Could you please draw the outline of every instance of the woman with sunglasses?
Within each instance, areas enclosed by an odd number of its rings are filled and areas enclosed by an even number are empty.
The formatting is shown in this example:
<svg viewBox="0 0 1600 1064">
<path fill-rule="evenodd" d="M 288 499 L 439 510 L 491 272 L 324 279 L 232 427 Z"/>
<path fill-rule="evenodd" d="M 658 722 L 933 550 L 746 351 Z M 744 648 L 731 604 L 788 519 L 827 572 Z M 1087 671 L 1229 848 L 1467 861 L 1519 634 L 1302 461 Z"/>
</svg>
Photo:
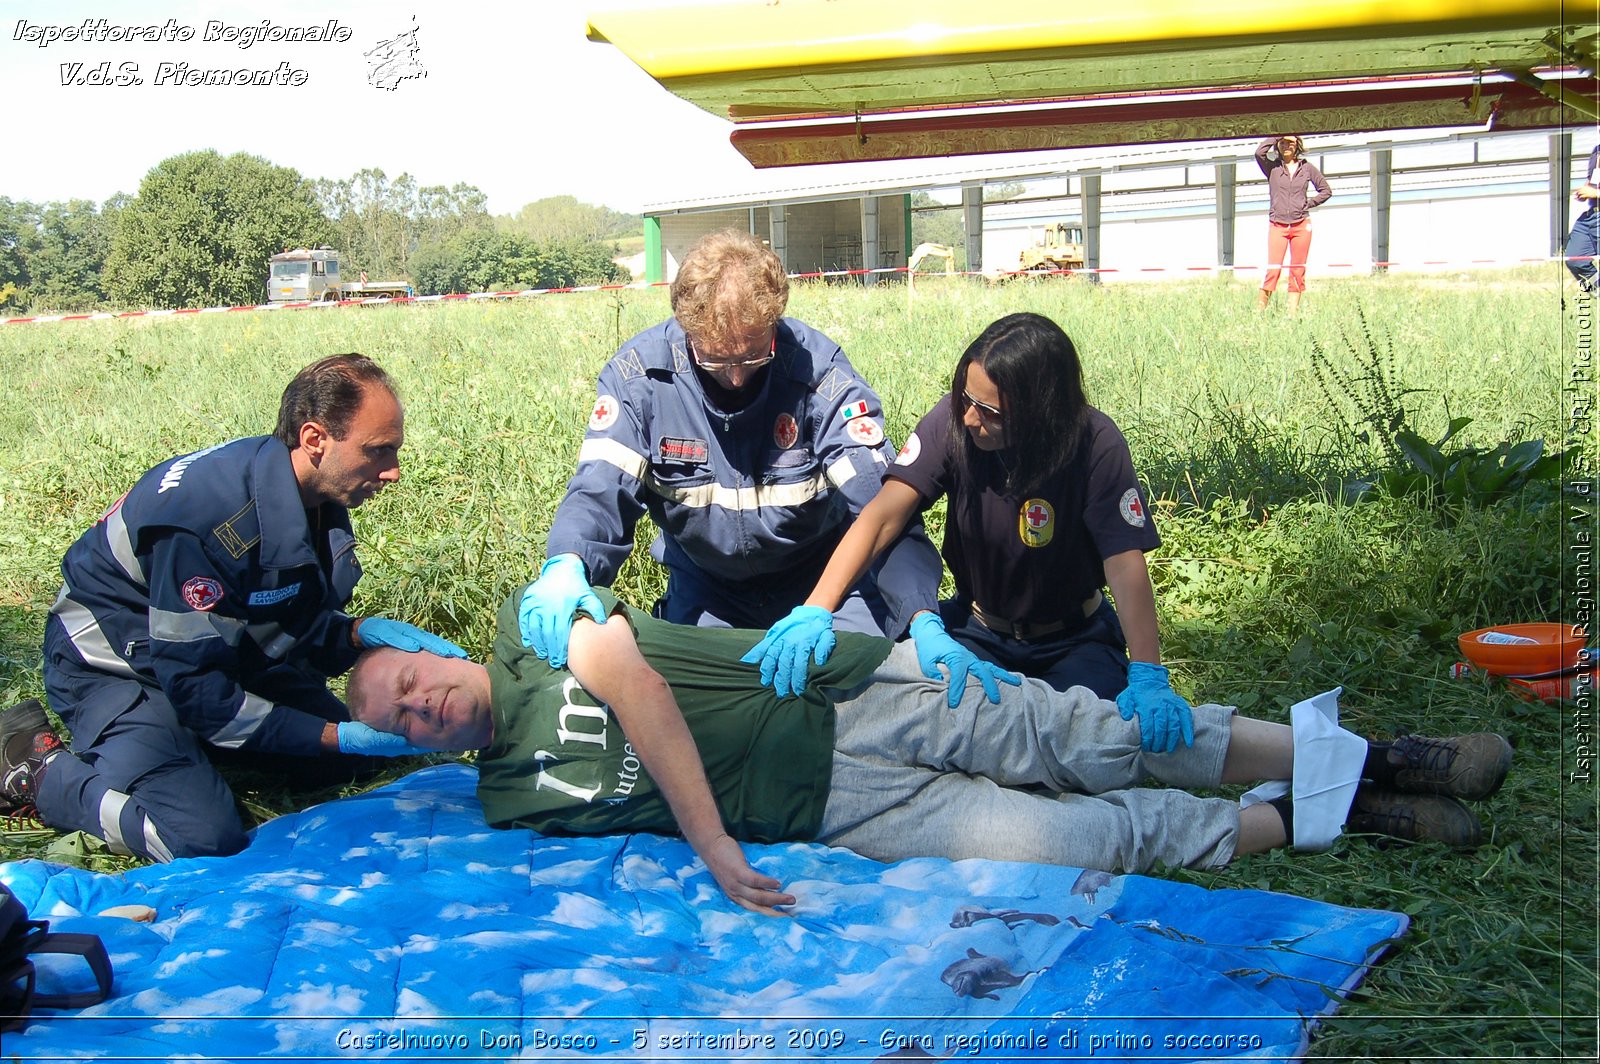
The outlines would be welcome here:
<svg viewBox="0 0 1600 1064">
<path fill-rule="evenodd" d="M 970 674 L 982 683 L 992 702 L 1000 702 L 999 682 L 1019 683 L 1007 668 L 1042 680 L 1060 690 L 1081 685 L 1117 702 L 1125 719 L 1139 716 L 1145 748 L 1165 752 L 1193 742 L 1190 705 L 1173 691 L 1160 660 L 1154 596 L 1144 555 L 1161 544 L 1123 436 L 1109 417 L 1086 402 L 1077 350 L 1058 324 L 1038 314 L 1018 312 L 992 323 L 968 346 L 955 367 L 950 391 L 920 422 L 886 475 L 881 490 L 855 520 L 806 603 L 772 628 L 745 660 L 761 662 L 763 679 L 783 695 L 803 689 L 808 661 L 825 662 L 833 644 L 829 612 L 909 522 L 941 497 L 948 498 L 943 554 L 955 581 L 956 597 L 916 616 L 910 626 L 925 675 L 938 680 L 940 664 L 950 671 L 949 705 L 957 705 Z M 1116 610 L 1102 592 L 1109 586 Z"/>
</svg>

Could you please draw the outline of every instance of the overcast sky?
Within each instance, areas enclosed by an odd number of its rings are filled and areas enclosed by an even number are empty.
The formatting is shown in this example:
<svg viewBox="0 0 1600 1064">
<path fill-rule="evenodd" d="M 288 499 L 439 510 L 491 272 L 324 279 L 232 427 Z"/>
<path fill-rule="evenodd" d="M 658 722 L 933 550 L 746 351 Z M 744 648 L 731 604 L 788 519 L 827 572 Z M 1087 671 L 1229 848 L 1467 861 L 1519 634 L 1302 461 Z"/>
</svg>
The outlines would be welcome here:
<svg viewBox="0 0 1600 1064">
<path fill-rule="evenodd" d="M 10 134 L 0 157 L 0 196 L 39 202 L 79 198 L 102 201 L 116 192 L 136 193 L 142 176 L 165 157 L 197 149 L 252 153 L 311 177 L 344 178 L 367 166 L 411 175 L 424 185 L 472 184 L 486 193 L 492 213 L 511 213 L 533 200 L 560 193 L 634 213 L 647 203 L 756 189 L 763 180 L 727 143 L 732 125 L 670 94 L 612 46 L 585 40 L 586 13 L 592 7 L 659 6 L 667 0 L 544 0 L 441 3 L 431 0 L 331 0 L 283 5 L 231 0 L 118 3 L 107 0 L 0 0 L 0 90 Z M 206 42 L 207 23 L 259 28 L 264 17 L 281 26 L 325 25 L 330 18 L 349 31 L 349 40 L 324 43 Z M 191 40 L 41 42 L 52 27 L 74 27 L 101 17 L 112 27 L 171 25 L 194 32 Z M 416 63 L 426 74 L 383 87 L 371 83 L 368 51 L 416 28 Z M 263 69 L 301 78 L 300 86 L 186 86 L 173 82 L 189 69 Z M 92 81 L 98 69 L 142 79 L 143 84 L 63 84 L 64 78 Z M 167 85 L 156 84 L 165 62 Z"/>
</svg>

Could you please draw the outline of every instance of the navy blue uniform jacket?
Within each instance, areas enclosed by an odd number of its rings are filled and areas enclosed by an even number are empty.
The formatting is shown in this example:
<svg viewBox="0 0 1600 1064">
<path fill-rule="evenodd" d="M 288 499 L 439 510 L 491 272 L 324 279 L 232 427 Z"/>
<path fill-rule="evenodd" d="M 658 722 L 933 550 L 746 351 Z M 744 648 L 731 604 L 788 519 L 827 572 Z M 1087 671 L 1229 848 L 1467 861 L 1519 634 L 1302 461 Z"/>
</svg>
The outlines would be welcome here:
<svg viewBox="0 0 1600 1064">
<path fill-rule="evenodd" d="M 65 584 L 52 610 L 72 643 L 66 659 L 51 664 L 160 687 L 184 726 L 215 746 L 311 755 L 319 752 L 324 719 L 292 706 L 278 704 L 250 692 L 251 677 L 288 662 L 307 663 L 327 676 L 347 670 L 359 652 L 352 644 L 352 619 L 343 612 L 360 574 L 347 509 L 331 502 L 309 511 L 303 507 L 287 447 L 271 436 L 237 440 L 167 461 L 151 470 L 69 549 L 61 563 Z"/>
</svg>

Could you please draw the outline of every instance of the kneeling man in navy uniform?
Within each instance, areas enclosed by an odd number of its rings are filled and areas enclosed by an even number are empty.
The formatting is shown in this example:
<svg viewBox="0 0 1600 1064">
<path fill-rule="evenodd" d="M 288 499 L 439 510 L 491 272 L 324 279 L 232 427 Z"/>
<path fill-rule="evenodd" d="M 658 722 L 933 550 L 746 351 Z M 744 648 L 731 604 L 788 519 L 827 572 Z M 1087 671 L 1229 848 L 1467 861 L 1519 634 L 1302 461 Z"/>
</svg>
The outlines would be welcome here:
<svg viewBox="0 0 1600 1064">
<path fill-rule="evenodd" d="M 403 622 L 344 614 L 361 573 L 348 512 L 399 479 L 404 414 L 391 379 L 375 362 L 356 353 L 326 357 L 301 371 L 283 392 L 275 434 L 236 440 L 168 460 L 148 472 L 68 549 L 62 563 L 64 583 L 46 622 L 43 669 L 49 701 L 71 731 L 71 748 L 62 744 L 37 700 L 29 700 L 0 715 L 0 805 L 63 830 L 82 830 L 105 840 L 114 851 L 158 861 L 238 852 L 248 841 L 229 788 L 212 764 L 207 752 L 307 756 L 412 753 L 409 745 L 353 721 L 326 681 L 349 668 L 364 648 L 383 647 L 465 657 L 456 645 Z"/>
</svg>

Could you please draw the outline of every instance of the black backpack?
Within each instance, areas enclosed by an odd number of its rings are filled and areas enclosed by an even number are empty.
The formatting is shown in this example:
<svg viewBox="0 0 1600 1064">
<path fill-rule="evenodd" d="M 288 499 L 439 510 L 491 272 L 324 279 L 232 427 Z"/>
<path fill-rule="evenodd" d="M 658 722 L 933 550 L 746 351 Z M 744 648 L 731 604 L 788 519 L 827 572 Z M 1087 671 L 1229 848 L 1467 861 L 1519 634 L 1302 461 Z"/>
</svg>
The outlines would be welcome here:
<svg viewBox="0 0 1600 1064">
<path fill-rule="evenodd" d="M 109 997 L 112 979 L 111 964 L 99 936 L 83 933 L 48 933 L 48 921 L 29 919 L 26 907 L 0 882 L 0 1031 L 10 1031 L 22 1028 L 33 1008 L 75 1009 L 99 1003 Z M 28 955 L 43 953 L 82 956 L 95 977 L 98 990 L 56 994 L 35 994 L 35 968 Z"/>
</svg>

